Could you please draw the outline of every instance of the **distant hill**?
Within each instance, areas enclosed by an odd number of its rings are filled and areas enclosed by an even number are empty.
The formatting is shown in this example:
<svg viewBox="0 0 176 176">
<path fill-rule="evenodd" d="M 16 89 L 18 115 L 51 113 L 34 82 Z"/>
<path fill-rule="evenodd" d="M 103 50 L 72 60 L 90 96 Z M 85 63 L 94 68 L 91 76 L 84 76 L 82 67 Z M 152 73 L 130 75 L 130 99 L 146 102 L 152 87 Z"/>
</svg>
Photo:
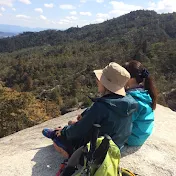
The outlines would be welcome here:
<svg viewBox="0 0 176 176">
<path fill-rule="evenodd" d="M 46 28 L 33 28 L 25 27 L 14 25 L 0 24 L 0 30 L 1 32 L 14 33 L 20 33 L 28 31 L 34 32 L 38 32 L 44 30 L 46 30 Z"/>
<path fill-rule="evenodd" d="M 105 43 L 114 42 L 120 44 L 126 43 L 130 43 L 133 45 L 137 45 L 141 42 L 145 40 L 149 42 L 154 42 L 165 41 L 168 39 L 176 39 L 176 13 L 166 14 L 158 14 L 153 11 L 147 11 L 139 10 L 122 16 L 117 18 L 112 19 L 99 24 L 88 25 L 81 28 L 70 28 L 64 31 L 51 30 L 47 30 L 35 33 L 27 32 L 17 36 L 10 39 L 4 39 L 0 40 L 0 52 L 10 52 L 24 48 L 47 45 L 47 44 L 51 45 L 55 45 L 78 41 L 93 43 L 96 42 Z"/>
<path fill-rule="evenodd" d="M 19 33 L 15 33 L 5 32 L 0 32 L 0 38 L 12 37 L 13 36 L 17 35 Z"/>
<path fill-rule="evenodd" d="M 7 86 L 19 91 L 31 91 L 37 96 L 45 89 L 51 89 L 58 85 L 59 89 L 53 92 L 49 98 L 54 100 L 59 105 L 61 109 L 71 108 L 82 103 L 86 105 L 90 104 L 90 101 L 87 97 L 87 95 L 95 96 L 96 92 L 96 84 L 92 70 L 103 67 L 110 62 L 114 61 L 122 64 L 131 59 L 136 59 L 145 64 L 154 78 L 159 92 L 159 102 L 165 105 L 167 105 L 162 93 L 169 91 L 176 86 L 176 13 L 158 14 L 153 11 L 138 10 L 116 18 L 97 24 L 88 25 L 81 28 L 70 28 L 64 31 L 58 30 L 47 30 L 39 32 L 25 32 L 13 37 L 0 39 L 0 78 Z"/>
</svg>

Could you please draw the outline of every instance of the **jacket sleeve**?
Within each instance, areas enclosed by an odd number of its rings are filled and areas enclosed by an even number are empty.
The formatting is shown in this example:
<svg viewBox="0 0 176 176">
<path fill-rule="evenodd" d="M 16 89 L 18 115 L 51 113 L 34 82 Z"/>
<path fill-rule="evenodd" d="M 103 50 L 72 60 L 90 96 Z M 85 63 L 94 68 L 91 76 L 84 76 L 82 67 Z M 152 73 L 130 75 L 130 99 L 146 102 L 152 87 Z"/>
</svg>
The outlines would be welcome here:
<svg viewBox="0 0 176 176">
<path fill-rule="evenodd" d="M 71 140 L 78 139 L 84 137 L 91 129 L 94 123 L 100 123 L 100 117 L 101 119 L 100 111 L 101 113 L 100 104 L 101 103 L 95 102 L 90 108 L 86 109 L 86 113 L 84 113 L 83 118 L 79 121 L 73 125 L 67 126 L 62 129 L 61 134 L 62 135 L 66 137 L 66 139 Z"/>
</svg>

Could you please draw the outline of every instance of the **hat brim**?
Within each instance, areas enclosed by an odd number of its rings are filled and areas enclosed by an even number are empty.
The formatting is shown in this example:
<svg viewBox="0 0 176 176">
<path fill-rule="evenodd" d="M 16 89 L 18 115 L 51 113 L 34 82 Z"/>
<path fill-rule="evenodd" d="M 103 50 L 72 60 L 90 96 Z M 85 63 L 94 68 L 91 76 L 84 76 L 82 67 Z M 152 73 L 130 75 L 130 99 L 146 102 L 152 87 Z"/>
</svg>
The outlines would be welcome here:
<svg viewBox="0 0 176 176">
<path fill-rule="evenodd" d="M 126 95 L 126 93 L 124 87 L 122 87 L 119 85 L 114 84 L 112 83 L 108 80 L 106 78 L 103 74 L 103 70 L 94 70 L 94 72 L 97 78 L 102 84 L 105 88 L 114 93 L 117 94 L 124 96 Z"/>
</svg>

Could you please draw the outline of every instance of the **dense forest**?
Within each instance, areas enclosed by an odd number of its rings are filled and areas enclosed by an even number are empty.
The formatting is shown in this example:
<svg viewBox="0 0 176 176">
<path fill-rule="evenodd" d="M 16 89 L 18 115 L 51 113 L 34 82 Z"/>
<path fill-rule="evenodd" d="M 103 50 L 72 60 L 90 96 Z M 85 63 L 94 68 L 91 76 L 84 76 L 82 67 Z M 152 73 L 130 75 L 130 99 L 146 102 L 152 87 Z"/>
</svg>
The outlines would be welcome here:
<svg viewBox="0 0 176 176">
<path fill-rule="evenodd" d="M 45 104 L 43 103 L 39 100 L 37 100 L 33 94 L 28 92 L 18 92 L 14 90 L 9 88 L 3 87 L 2 83 L 0 83 L 0 138 L 28 127 L 33 126 L 47 120 L 51 119 L 51 115 L 52 115 L 55 109 L 54 107 L 52 113 L 47 113 L 45 109 Z M 59 111 L 57 111 L 57 115 L 59 115 Z"/>
<path fill-rule="evenodd" d="M 106 66 L 109 62 L 114 61 L 122 64 L 131 59 L 135 59 L 141 61 L 148 68 L 156 82 L 159 93 L 159 103 L 166 105 L 164 97 L 162 93 L 170 90 L 176 87 L 176 13 L 164 14 L 158 14 L 153 11 L 138 10 L 114 19 L 108 20 L 102 23 L 88 25 L 81 28 L 70 28 L 64 31 L 50 30 L 39 32 L 25 32 L 14 37 L 0 39 L 0 80 L 8 87 L 19 92 L 29 92 L 42 101 L 54 102 L 58 107 L 58 110 L 66 113 L 68 108 L 88 106 L 91 103 L 88 97 L 96 95 L 96 85 L 93 73 L 93 69 L 97 69 Z"/>
</svg>

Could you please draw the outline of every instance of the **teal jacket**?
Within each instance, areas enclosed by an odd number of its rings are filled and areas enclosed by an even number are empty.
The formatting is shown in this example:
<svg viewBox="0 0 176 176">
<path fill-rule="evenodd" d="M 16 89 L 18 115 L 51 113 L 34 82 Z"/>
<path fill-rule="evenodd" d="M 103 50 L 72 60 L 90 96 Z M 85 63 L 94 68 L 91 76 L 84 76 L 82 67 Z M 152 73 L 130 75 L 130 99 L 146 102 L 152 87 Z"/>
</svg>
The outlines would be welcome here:
<svg viewBox="0 0 176 176">
<path fill-rule="evenodd" d="M 137 102 L 129 95 L 124 97 L 119 95 L 113 94 L 109 94 L 99 98 L 93 99 L 94 102 L 92 106 L 82 113 L 82 119 L 75 124 L 73 125 L 64 127 L 62 131 L 61 130 L 61 135 L 65 137 L 67 140 L 71 141 L 80 140 L 89 134 L 90 131 L 95 123 L 101 125 L 100 132 L 100 136 L 107 134 L 109 135 L 119 148 L 122 147 L 127 140 L 130 134 L 131 134 L 132 120 L 132 114 L 137 108 Z"/>
<path fill-rule="evenodd" d="M 141 146 L 146 140 L 150 135 L 152 132 L 154 124 L 154 113 L 151 107 L 152 100 L 149 94 L 148 95 L 148 91 L 141 88 L 137 88 L 139 89 L 132 89 L 128 91 L 127 90 L 127 94 L 132 96 L 138 103 L 138 109 L 132 116 L 133 125 L 132 129 L 132 133 L 128 139 L 128 145 L 135 146 Z"/>
</svg>

